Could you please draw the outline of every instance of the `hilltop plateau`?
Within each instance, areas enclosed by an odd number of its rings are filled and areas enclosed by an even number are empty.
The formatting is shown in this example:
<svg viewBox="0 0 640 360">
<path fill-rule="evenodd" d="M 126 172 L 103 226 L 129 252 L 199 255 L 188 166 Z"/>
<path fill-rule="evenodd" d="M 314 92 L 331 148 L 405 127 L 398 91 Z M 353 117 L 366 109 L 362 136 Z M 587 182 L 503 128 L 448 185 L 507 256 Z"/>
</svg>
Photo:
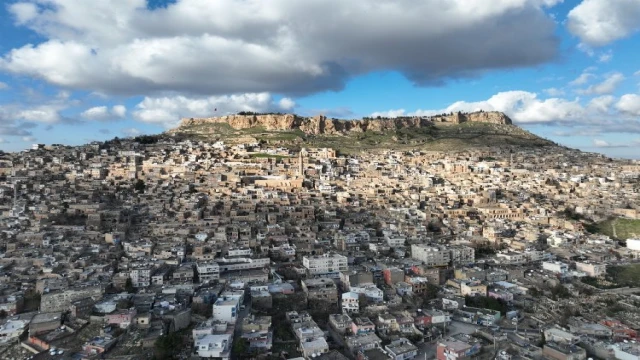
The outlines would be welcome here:
<svg viewBox="0 0 640 360">
<path fill-rule="evenodd" d="M 254 142 L 259 141 L 289 147 L 306 146 L 329 147 L 345 152 L 352 152 L 378 148 L 401 149 L 418 148 L 426 150 L 445 151 L 477 147 L 492 147 L 497 145 L 530 147 L 549 146 L 554 144 L 514 125 L 508 116 L 500 112 L 485 112 L 463 113 L 458 112 L 425 117 L 365 118 L 358 120 L 331 119 L 321 115 L 313 117 L 305 117 L 293 114 L 264 114 L 242 113 L 217 117 L 199 118 L 184 118 L 178 127 L 169 131 L 168 134 L 211 140 L 221 140 L 232 143 Z"/>
</svg>

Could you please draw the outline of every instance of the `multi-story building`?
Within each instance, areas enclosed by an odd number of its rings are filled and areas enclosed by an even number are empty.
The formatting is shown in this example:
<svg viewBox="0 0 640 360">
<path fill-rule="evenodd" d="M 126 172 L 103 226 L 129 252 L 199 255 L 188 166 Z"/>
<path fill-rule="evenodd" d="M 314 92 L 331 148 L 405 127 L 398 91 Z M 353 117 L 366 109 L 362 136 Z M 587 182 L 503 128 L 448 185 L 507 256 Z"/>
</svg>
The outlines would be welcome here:
<svg viewBox="0 0 640 360">
<path fill-rule="evenodd" d="M 447 249 L 450 251 L 450 257 L 453 264 L 467 264 L 475 262 L 475 251 L 473 248 L 465 246 L 456 246 Z"/>
<path fill-rule="evenodd" d="M 335 274 L 336 278 L 340 274 L 338 273 L 348 270 L 348 261 L 347 257 L 337 254 L 323 254 L 325 255 L 307 256 L 303 257 L 303 265 L 307 270 L 308 274 L 312 276 L 328 275 Z"/>
<path fill-rule="evenodd" d="M 463 297 L 468 295 L 473 296 L 477 295 L 486 296 L 487 294 L 487 287 L 481 282 L 477 280 L 470 280 L 466 281 L 460 281 L 460 292 Z"/>
<path fill-rule="evenodd" d="M 334 281 L 330 279 L 324 278 L 320 278 L 318 279 L 307 279 L 302 281 L 302 287 L 303 291 L 307 294 L 307 298 L 311 300 L 313 299 L 318 300 L 324 300 L 332 302 L 337 302 L 338 298 L 338 294 L 337 287 Z"/>
<path fill-rule="evenodd" d="M 137 268 L 130 270 L 130 276 L 132 283 L 133 287 L 148 287 L 151 283 L 151 268 Z"/>
<path fill-rule="evenodd" d="M 223 321 L 231 324 L 235 324 L 238 316 L 238 312 L 241 298 L 236 296 L 229 296 L 223 295 L 217 299 L 213 305 L 213 318 L 216 320 Z"/>
<path fill-rule="evenodd" d="M 451 255 L 449 249 L 434 246 L 430 246 L 422 244 L 413 244 L 411 247 L 411 254 L 412 258 L 421 261 L 428 266 L 444 266 L 449 265 L 451 259 Z"/>
<path fill-rule="evenodd" d="M 606 264 L 601 264 L 587 263 L 577 262 L 576 264 L 576 268 L 577 270 L 585 272 L 588 276 L 595 277 L 600 277 L 606 275 Z"/>
<path fill-rule="evenodd" d="M 341 295 L 341 302 L 342 312 L 345 314 L 359 313 L 359 294 L 355 292 L 346 292 Z"/>
<path fill-rule="evenodd" d="M 196 268 L 198 275 L 200 283 L 207 283 L 221 279 L 220 278 L 220 266 L 215 262 L 203 262 L 199 263 L 196 263 Z"/>
<path fill-rule="evenodd" d="M 543 262 L 542 265 L 542 269 L 550 271 L 559 274 L 563 275 L 569 272 L 569 267 L 567 264 L 560 262 Z"/>
<path fill-rule="evenodd" d="M 41 300 L 40 311 L 45 312 L 62 311 L 66 311 L 72 303 L 78 300 L 89 297 L 102 297 L 103 289 L 99 286 L 89 286 L 85 287 L 81 287 L 53 293 L 42 294 Z"/>
<path fill-rule="evenodd" d="M 213 358 L 225 360 L 230 358 L 233 334 L 233 333 L 229 334 L 210 334 L 202 335 L 195 339 L 195 348 L 199 357 L 204 358 Z"/>
<path fill-rule="evenodd" d="M 414 345 L 406 338 L 400 338 L 393 341 L 388 345 L 385 346 L 385 349 L 392 360 L 405 360 L 412 359 L 416 357 L 418 352 L 418 348 Z"/>
</svg>

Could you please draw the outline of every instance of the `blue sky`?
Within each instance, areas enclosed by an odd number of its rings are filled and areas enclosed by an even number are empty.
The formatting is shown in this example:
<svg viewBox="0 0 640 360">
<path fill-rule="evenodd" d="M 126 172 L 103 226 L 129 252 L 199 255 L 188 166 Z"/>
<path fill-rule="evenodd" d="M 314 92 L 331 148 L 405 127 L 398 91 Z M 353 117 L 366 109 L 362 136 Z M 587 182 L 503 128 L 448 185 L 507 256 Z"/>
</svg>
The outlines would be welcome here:
<svg viewBox="0 0 640 360">
<path fill-rule="evenodd" d="M 325 114 L 332 117 L 351 118 L 374 115 L 424 115 L 445 111 L 497 110 L 506 112 L 519 126 L 564 145 L 617 157 L 640 158 L 640 63 L 636 57 L 640 42 L 640 0 L 504 0 L 487 2 L 482 0 L 349 0 L 272 0 L 181 0 L 171 1 L 117 0 L 93 2 L 82 0 L 27 0 L 4 2 L 0 9 L 0 146 L 6 152 L 28 148 L 33 142 L 75 144 L 118 137 L 161 132 L 176 125 L 180 117 L 212 116 L 244 110 L 294 112 L 305 115 Z"/>
</svg>

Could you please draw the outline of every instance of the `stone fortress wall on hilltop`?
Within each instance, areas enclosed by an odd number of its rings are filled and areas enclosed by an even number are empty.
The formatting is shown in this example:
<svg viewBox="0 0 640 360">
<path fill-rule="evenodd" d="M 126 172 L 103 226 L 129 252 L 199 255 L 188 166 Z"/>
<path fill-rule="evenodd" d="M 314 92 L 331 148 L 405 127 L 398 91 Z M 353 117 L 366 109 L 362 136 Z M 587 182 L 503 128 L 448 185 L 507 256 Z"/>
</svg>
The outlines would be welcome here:
<svg viewBox="0 0 640 360">
<path fill-rule="evenodd" d="M 405 128 L 418 128 L 430 126 L 434 124 L 458 124 L 468 122 L 476 122 L 507 125 L 512 124 L 511 118 L 501 112 L 485 112 L 459 113 L 422 117 L 382 118 L 378 119 L 347 120 L 329 119 L 321 115 L 313 117 L 303 117 L 293 114 L 230 115 L 217 117 L 203 118 L 184 118 L 177 129 L 207 124 L 222 123 L 227 124 L 236 130 L 261 127 L 268 131 L 281 130 L 300 130 L 308 134 L 319 135 L 323 134 L 334 135 L 358 132 L 373 131 L 378 132 L 399 130 Z"/>
</svg>

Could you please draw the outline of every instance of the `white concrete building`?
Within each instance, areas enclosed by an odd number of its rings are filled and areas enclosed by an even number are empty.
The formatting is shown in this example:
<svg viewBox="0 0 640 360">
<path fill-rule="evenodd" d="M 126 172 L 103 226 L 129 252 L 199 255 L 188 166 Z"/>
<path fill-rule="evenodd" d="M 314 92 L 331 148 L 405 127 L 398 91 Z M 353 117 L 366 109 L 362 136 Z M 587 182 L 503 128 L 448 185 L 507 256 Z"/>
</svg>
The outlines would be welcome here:
<svg viewBox="0 0 640 360">
<path fill-rule="evenodd" d="M 421 244 L 413 244 L 411 247 L 411 254 L 412 258 L 421 261 L 428 266 L 444 266 L 448 265 L 451 260 L 450 252 L 445 248 L 443 248 Z"/>
<path fill-rule="evenodd" d="M 569 266 L 567 264 L 560 262 L 543 262 L 542 264 L 542 268 L 549 271 L 560 274 L 567 274 L 569 270 Z"/>
<path fill-rule="evenodd" d="M 354 292 L 346 292 L 341 295 L 341 305 L 343 314 L 348 314 L 355 313 L 359 312 L 359 294 Z"/>
<path fill-rule="evenodd" d="M 303 266 L 306 268 L 309 275 L 322 275 L 334 273 L 339 273 L 348 270 L 348 257 L 337 254 L 323 254 L 325 255 L 309 256 L 303 257 Z"/>
<path fill-rule="evenodd" d="M 635 238 L 631 239 L 627 239 L 626 241 L 626 245 L 629 250 L 636 251 L 640 251 L 640 238 Z"/>
<path fill-rule="evenodd" d="M 228 323 L 235 324 L 237 320 L 240 303 L 240 298 L 233 296 L 224 296 L 219 297 L 213 305 L 213 318 L 216 320 L 224 321 Z"/>
<path fill-rule="evenodd" d="M 202 358 L 206 358 L 229 359 L 231 351 L 233 334 L 232 334 L 211 335 L 213 334 L 202 335 L 195 339 L 195 348 L 198 355 Z"/>
</svg>

